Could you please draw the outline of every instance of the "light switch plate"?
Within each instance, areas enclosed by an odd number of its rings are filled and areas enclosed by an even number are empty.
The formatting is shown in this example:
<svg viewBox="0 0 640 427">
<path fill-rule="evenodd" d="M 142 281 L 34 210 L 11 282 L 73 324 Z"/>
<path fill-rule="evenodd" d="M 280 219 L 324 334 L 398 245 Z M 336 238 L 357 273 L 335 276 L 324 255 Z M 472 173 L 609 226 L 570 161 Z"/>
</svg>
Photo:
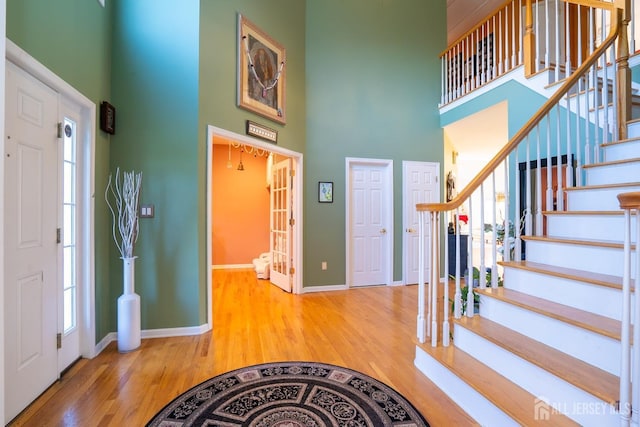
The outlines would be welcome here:
<svg viewBox="0 0 640 427">
<path fill-rule="evenodd" d="M 152 204 L 148 204 L 144 205 L 140 205 L 140 218 L 153 218 L 154 216 L 154 205 Z"/>
</svg>

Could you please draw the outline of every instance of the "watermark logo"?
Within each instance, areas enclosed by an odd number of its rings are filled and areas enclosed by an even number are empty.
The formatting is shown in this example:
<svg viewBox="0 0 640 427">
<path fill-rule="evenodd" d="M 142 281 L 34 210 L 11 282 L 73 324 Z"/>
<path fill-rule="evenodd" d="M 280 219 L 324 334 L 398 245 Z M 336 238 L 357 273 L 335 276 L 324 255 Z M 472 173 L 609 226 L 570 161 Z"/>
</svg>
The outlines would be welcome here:
<svg viewBox="0 0 640 427">
<path fill-rule="evenodd" d="M 549 404 L 547 399 L 543 397 L 537 397 L 534 401 L 534 420 L 539 421 L 549 421 L 551 413 L 551 408 Z"/>
<path fill-rule="evenodd" d="M 543 396 L 539 396 L 534 399 L 534 420 L 539 421 L 549 421 L 552 415 L 561 414 L 571 418 L 588 416 L 589 417 L 609 416 L 620 413 L 618 408 L 603 401 L 593 400 L 595 401 L 553 401 Z M 631 412 L 629 408 L 628 413 Z"/>
</svg>

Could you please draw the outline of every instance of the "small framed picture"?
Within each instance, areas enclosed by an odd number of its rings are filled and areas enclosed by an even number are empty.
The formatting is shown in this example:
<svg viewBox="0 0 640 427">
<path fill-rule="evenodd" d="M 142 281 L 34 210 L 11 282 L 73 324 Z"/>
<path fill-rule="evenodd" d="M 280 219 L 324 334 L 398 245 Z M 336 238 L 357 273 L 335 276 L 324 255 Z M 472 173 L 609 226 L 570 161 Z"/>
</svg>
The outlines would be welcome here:
<svg viewBox="0 0 640 427">
<path fill-rule="evenodd" d="M 319 182 L 318 193 L 318 201 L 321 203 L 333 203 L 333 182 Z"/>
</svg>

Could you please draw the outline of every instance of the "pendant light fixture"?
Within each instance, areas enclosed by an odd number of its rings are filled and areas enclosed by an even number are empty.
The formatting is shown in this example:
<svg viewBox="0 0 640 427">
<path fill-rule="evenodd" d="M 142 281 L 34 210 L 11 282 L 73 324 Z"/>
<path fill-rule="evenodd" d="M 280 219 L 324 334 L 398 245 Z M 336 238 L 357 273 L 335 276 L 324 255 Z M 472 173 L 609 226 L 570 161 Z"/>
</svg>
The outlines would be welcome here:
<svg viewBox="0 0 640 427">
<path fill-rule="evenodd" d="M 244 171 L 244 167 L 242 161 L 242 154 L 244 150 L 245 149 L 241 148 L 240 153 L 240 160 L 239 164 L 237 168 L 238 171 Z"/>
</svg>

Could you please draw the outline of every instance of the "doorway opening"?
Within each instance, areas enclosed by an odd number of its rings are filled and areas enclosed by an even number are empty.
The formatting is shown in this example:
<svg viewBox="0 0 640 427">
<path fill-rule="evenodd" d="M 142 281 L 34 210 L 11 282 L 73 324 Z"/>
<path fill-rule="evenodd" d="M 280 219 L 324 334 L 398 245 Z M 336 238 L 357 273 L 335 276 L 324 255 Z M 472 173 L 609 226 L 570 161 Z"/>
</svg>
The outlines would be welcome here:
<svg viewBox="0 0 640 427">
<path fill-rule="evenodd" d="M 207 258 L 210 268 L 214 267 L 214 250 L 224 250 L 225 245 L 214 241 L 217 225 L 213 222 L 213 206 L 219 195 L 213 196 L 214 187 L 213 178 L 215 174 L 214 167 L 221 168 L 237 176 L 256 172 L 249 169 L 250 165 L 257 165 L 265 173 L 259 179 L 263 179 L 264 188 L 257 193 L 257 197 L 263 198 L 267 205 L 263 208 L 268 211 L 272 192 L 267 189 L 269 177 L 277 164 L 283 161 L 289 161 L 293 172 L 290 177 L 291 194 L 290 217 L 294 221 L 286 222 L 291 231 L 291 238 L 286 241 L 290 243 L 290 288 L 293 293 L 302 293 L 302 218 L 303 158 L 302 154 L 261 140 L 209 125 L 207 137 Z M 212 311 L 212 275 L 208 273 L 208 322 L 211 327 Z M 245 209 L 250 195 L 234 194 L 236 209 Z M 242 267 L 254 267 L 250 260 L 263 254 L 253 252 L 244 255 L 246 260 L 236 266 Z M 259 227 L 268 227 L 271 235 L 273 235 L 273 224 L 269 223 L 270 218 L 261 215 L 254 220 L 263 222 Z M 239 191 L 230 181 L 223 191 Z M 265 251 L 271 251 L 270 242 L 266 239 L 262 244 Z M 265 168 L 266 156 L 272 154 L 271 167 Z M 228 235 L 233 244 L 241 245 L 243 243 Z M 244 222 L 253 221 L 250 214 Z M 282 242 L 282 238 L 278 237 L 277 242 Z M 282 215 L 276 215 L 277 219 Z"/>
</svg>

